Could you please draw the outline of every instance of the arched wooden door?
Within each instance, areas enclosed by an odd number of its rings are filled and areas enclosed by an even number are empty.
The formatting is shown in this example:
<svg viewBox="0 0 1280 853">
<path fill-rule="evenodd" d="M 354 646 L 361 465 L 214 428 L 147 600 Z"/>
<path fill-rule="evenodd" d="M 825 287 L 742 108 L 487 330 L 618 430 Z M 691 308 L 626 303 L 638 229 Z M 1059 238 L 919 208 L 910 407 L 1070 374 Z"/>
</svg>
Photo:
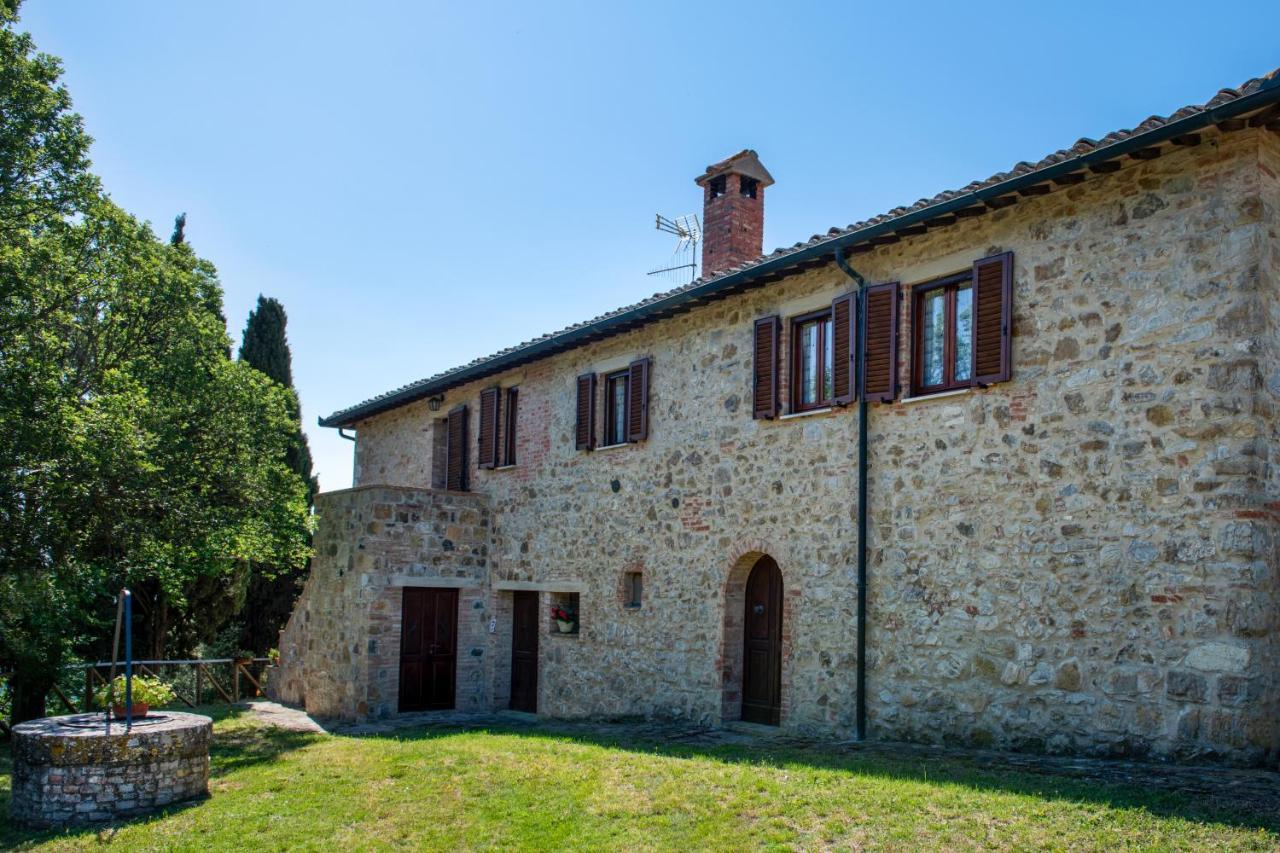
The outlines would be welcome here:
<svg viewBox="0 0 1280 853">
<path fill-rule="evenodd" d="M 783 588 L 781 573 L 775 561 L 767 555 L 761 557 L 752 569 L 746 585 L 744 627 L 743 677 L 741 720 L 771 725 L 779 725 L 781 704 L 781 664 Z"/>
</svg>

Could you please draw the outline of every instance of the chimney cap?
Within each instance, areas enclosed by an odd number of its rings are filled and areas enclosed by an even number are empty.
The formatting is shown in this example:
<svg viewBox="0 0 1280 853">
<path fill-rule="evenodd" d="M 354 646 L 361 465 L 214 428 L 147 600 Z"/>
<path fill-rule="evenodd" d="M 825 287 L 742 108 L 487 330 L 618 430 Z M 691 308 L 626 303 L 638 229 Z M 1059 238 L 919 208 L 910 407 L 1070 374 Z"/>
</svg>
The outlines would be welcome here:
<svg viewBox="0 0 1280 853">
<path fill-rule="evenodd" d="M 761 163 L 755 150 L 745 149 L 740 152 L 721 161 L 708 166 L 703 174 L 695 178 L 695 183 L 700 186 L 704 186 L 710 180 L 721 175 L 733 173 L 746 176 L 759 181 L 761 187 L 771 186 L 775 181 L 767 170 Z"/>
</svg>

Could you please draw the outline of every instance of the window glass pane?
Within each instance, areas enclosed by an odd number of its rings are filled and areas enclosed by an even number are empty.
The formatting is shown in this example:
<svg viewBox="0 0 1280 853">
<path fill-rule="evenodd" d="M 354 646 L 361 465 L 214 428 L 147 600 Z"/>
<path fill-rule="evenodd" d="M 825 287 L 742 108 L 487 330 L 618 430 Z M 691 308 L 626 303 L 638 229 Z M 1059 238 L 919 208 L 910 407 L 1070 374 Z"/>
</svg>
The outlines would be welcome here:
<svg viewBox="0 0 1280 853">
<path fill-rule="evenodd" d="M 800 328 L 800 344 L 799 348 L 801 365 L 800 376 L 800 401 L 804 404 L 809 405 L 815 403 L 818 398 L 819 357 L 818 348 L 818 326 L 816 322 L 803 324 Z"/>
<path fill-rule="evenodd" d="M 829 319 L 822 323 L 824 338 L 824 348 L 822 372 L 823 382 L 823 390 L 822 399 L 829 402 L 834 396 L 833 357 L 833 322 Z"/>
<path fill-rule="evenodd" d="M 921 377 L 922 385 L 927 386 L 941 385 L 944 380 L 945 322 L 945 289 L 940 288 L 924 294 L 921 301 L 921 342 L 922 364 Z"/>
<path fill-rule="evenodd" d="M 956 294 L 955 366 L 954 378 L 957 382 L 970 380 L 972 371 L 973 308 L 972 303 L 973 292 L 971 286 L 966 284 L 959 287 Z"/>
<path fill-rule="evenodd" d="M 611 381 L 610 394 L 611 415 L 609 425 L 610 429 L 609 444 L 620 444 L 626 442 L 626 413 L 627 377 L 619 377 Z"/>
</svg>

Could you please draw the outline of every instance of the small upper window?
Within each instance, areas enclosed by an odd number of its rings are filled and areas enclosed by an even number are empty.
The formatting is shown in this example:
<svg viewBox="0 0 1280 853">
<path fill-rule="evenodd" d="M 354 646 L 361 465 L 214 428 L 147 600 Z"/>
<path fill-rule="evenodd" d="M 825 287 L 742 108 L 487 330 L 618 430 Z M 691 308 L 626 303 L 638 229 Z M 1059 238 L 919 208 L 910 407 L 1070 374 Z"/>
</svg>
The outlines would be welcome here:
<svg viewBox="0 0 1280 853">
<path fill-rule="evenodd" d="M 917 286 L 913 292 L 913 353 L 912 394 L 918 395 L 969 387 L 973 376 L 973 291 L 971 273 L 965 273 Z"/>
<path fill-rule="evenodd" d="M 726 191 L 726 175 L 720 175 L 711 179 L 708 183 L 710 198 L 715 199 L 724 195 Z"/>
<path fill-rule="evenodd" d="M 759 183 L 757 179 L 752 178 L 745 176 L 740 176 L 740 195 L 744 197 L 755 199 L 757 197 L 758 185 Z"/>
<path fill-rule="evenodd" d="M 642 606 L 643 576 L 640 571 L 629 571 L 624 574 L 624 607 L 631 609 L 637 609 Z"/>
<path fill-rule="evenodd" d="M 627 429 L 629 418 L 629 370 L 622 370 L 605 376 L 605 427 L 604 442 L 607 446 L 627 443 Z"/>
<path fill-rule="evenodd" d="M 792 319 L 791 397 L 792 411 L 797 412 L 812 410 L 831 405 L 834 396 L 832 312 L 828 309 Z"/>
</svg>

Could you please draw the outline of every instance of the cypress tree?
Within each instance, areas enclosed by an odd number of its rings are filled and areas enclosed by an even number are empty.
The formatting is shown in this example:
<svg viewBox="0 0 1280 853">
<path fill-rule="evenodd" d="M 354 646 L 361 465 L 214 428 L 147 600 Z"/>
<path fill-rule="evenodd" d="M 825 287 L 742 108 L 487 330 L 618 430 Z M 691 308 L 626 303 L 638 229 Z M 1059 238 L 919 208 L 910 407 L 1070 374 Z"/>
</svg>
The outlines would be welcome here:
<svg viewBox="0 0 1280 853">
<path fill-rule="evenodd" d="M 255 566 L 246 595 L 243 616 L 244 630 L 241 641 L 245 649 L 260 654 L 277 644 L 279 632 L 287 621 L 309 567 L 297 569 Z M 286 335 L 287 315 L 279 300 L 260 295 L 255 309 L 249 313 L 238 358 L 265 374 L 279 385 L 293 390 L 291 355 Z M 307 439 L 301 428 L 299 404 L 295 393 L 293 397 L 293 413 L 297 431 L 286 452 L 286 463 L 306 483 L 308 506 L 318 490 L 318 480 L 313 474 L 313 463 Z"/>
</svg>

